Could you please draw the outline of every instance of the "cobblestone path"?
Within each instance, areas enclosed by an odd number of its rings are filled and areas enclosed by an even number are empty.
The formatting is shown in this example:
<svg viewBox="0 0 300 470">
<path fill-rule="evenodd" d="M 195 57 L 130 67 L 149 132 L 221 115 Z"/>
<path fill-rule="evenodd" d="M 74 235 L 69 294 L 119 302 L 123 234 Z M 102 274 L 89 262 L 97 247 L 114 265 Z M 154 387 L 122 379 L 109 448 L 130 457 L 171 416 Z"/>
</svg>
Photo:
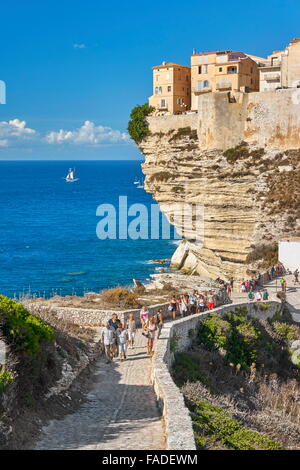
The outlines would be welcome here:
<svg viewBox="0 0 300 470">
<path fill-rule="evenodd" d="M 157 450 L 165 448 L 163 425 L 157 405 L 156 397 L 151 383 L 150 372 L 150 359 L 146 354 L 145 339 L 139 330 L 136 340 L 136 348 L 128 350 L 127 360 L 122 362 L 118 359 L 112 364 L 105 364 L 102 360 L 97 363 L 92 386 L 85 403 L 74 413 L 66 416 L 60 420 L 53 420 L 42 430 L 41 437 L 34 449 L 41 449 L 114 450 Z"/>
</svg>

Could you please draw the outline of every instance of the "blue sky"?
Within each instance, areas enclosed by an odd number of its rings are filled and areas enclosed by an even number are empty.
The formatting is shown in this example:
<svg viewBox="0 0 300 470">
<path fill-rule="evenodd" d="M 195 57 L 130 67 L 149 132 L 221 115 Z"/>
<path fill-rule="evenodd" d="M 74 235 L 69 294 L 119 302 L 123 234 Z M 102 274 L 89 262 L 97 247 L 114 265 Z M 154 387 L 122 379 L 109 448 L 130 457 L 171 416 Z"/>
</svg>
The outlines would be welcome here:
<svg viewBox="0 0 300 470">
<path fill-rule="evenodd" d="M 223 49 L 233 49 L 264 56 L 287 45 L 292 38 L 300 36 L 300 0 L 228 1 L 161 1 L 156 3 L 132 0 L 131 2 L 115 1 L 110 2 L 65 0 L 23 1 L 1 3 L 0 54 L 0 79 L 5 81 L 7 88 L 7 103 L 0 106 L 0 159 L 140 159 L 140 153 L 125 134 L 131 108 L 146 101 L 152 90 L 152 77 L 151 66 L 166 60 L 188 65 L 193 47 L 199 51 Z"/>
</svg>

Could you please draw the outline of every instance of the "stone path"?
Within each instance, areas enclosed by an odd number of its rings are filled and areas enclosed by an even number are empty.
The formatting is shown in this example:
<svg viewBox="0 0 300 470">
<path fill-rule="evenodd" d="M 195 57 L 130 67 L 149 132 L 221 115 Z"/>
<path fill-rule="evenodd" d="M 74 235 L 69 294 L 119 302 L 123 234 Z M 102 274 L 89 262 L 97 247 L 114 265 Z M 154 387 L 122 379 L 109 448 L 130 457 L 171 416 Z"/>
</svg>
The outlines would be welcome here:
<svg viewBox="0 0 300 470">
<path fill-rule="evenodd" d="M 300 284 L 294 285 L 294 275 L 287 275 L 283 277 L 287 280 L 287 303 L 294 320 L 295 321 L 300 323 Z M 278 301 L 279 300 L 276 296 L 276 292 L 281 291 L 280 276 L 278 278 L 264 284 L 264 286 L 268 291 L 270 300 Z M 232 295 L 233 302 L 242 302 L 247 301 L 247 294 L 234 291 Z"/>
<path fill-rule="evenodd" d="M 156 397 L 151 382 L 151 360 L 146 354 L 145 339 L 139 330 L 136 340 L 136 348 L 128 350 L 127 360 L 122 362 L 115 359 L 113 364 L 104 364 L 103 359 L 97 363 L 93 379 L 93 384 L 86 401 L 77 412 L 66 416 L 60 420 L 54 420 L 42 430 L 41 438 L 36 445 L 35 449 L 64 450 L 70 449 L 83 450 L 156 450 L 165 449 L 165 444 L 163 424 L 157 405 Z"/>
</svg>

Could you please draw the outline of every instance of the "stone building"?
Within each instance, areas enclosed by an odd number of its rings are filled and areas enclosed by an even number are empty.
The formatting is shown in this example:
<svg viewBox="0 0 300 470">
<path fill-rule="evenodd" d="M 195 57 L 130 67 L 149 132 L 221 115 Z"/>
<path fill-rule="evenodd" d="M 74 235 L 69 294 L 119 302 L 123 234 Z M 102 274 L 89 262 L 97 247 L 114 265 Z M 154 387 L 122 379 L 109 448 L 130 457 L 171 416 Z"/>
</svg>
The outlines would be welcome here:
<svg viewBox="0 0 300 470">
<path fill-rule="evenodd" d="M 268 62 L 264 65 L 259 67 L 260 79 L 260 91 L 268 91 L 279 88 L 287 88 L 300 87 L 300 38 L 296 38 L 283 50 L 275 51 L 270 55 L 268 57 Z"/>
<path fill-rule="evenodd" d="M 169 62 L 164 62 L 160 65 L 152 67 L 153 71 L 153 94 L 149 99 L 149 105 L 156 108 L 156 113 L 166 114 L 181 113 L 184 111 L 189 110 L 191 106 L 191 71 L 189 67 Z"/>
<path fill-rule="evenodd" d="M 248 55 L 242 52 L 226 51 L 221 51 L 198 53 L 191 54 L 191 73 L 192 101 L 191 106 L 192 110 L 198 110 L 198 99 L 199 95 L 209 92 L 228 91 L 243 91 L 247 92 L 259 90 L 259 75 L 258 66 L 260 58 Z"/>
</svg>

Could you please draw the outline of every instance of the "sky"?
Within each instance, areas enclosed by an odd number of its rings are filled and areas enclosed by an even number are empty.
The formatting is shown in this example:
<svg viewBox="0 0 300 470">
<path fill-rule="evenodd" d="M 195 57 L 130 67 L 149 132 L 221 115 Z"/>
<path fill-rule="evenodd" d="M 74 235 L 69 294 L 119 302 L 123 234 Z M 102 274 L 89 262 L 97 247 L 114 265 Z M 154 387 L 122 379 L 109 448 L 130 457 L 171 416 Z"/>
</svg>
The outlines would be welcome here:
<svg viewBox="0 0 300 470">
<path fill-rule="evenodd" d="M 127 125 L 131 109 L 136 105 L 145 103 L 152 92 L 152 66 L 168 60 L 188 66 L 193 48 L 199 51 L 230 49 L 265 56 L 284 47 L 295 37 L 300 37 L 300 0 L 253 0 L 249 2 L 241 0 L 187 1 L 174 1 L 147 2 L 139 0 L 102 2 L 98 0 L 77 1 L 61 0 L 1 2 L 0 52 L 0 79 L 6 83 L 6 104 L 0 104 L 0 160 L 15 160 L 142 159 L 141 153 L 127 135 Z"/>
</svg>

